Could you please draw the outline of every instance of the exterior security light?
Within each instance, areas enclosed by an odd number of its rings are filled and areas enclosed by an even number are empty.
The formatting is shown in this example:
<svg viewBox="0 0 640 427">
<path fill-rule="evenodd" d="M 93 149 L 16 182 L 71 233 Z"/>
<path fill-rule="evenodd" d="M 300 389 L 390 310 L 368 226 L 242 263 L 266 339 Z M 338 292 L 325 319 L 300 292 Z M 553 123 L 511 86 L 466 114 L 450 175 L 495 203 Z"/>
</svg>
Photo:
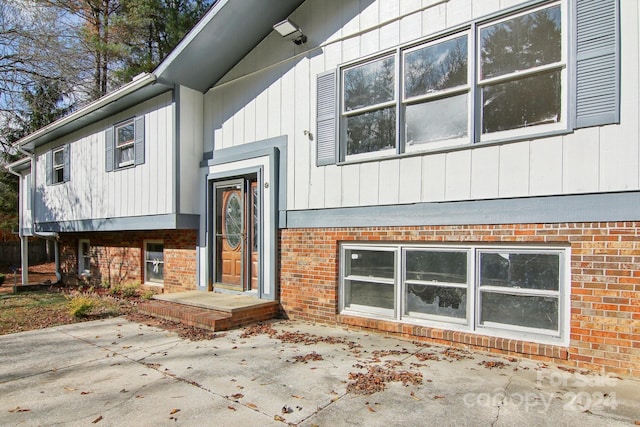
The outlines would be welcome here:
<svg viewBox="0 0 640 427">
<path fill-rule="evenodd" d="M 282 37 L 293 41 L 297 45 L 304 44 L 307 40 L 307 36 L 303 34 L 301 29 L 291 20 L 285 19 L 285 20 L 273 26 L 273 29 L 277 31 Z"/>
</svg>

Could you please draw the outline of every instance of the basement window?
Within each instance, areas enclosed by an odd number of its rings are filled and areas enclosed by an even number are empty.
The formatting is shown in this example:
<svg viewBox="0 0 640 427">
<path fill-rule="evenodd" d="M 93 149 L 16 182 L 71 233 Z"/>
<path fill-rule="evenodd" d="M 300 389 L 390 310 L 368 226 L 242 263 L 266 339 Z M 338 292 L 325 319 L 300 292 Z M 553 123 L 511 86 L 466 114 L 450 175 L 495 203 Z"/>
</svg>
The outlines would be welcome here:
<svg viewBox="0 0 640 427">
<path fill-rule="evenodd" d="M 164 282 L 164 246 L 163 242 L 157 241 L 147 241 L 145 244 L 145 282 L 149 284 L 162 285 Z"/>
<path fill-rule="evenodd" d="M 394 320 L 448 329 L 481 333 L 485 335 L 497 336 L 556 344 L 568 342 L 568 310 L 569 304 L 568 249 L 559 247 L 521 247 L 400 245 L 343 244 L 341 248 L 340 313 Z"/>
</svg>

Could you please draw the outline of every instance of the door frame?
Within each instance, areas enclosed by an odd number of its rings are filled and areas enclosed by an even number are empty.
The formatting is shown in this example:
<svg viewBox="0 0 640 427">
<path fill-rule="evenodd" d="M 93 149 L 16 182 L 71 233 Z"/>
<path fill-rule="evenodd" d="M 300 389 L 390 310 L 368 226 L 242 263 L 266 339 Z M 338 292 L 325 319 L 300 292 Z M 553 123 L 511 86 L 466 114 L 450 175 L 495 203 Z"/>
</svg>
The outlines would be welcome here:
<svg viewBox="0 0 640 427">
<path fill-rule="evenodd" d="M 280 136 L 260 141 L 238 145 L 213 151 L 210 157 L 202 162 L 204 183 L 202 197 L 207 201 L 201 205 L 201 227 L 199 237 L 201 243 L 198 250 L 199 290 L 211 290 L 215 274 L 213 270 L 214 250 L 212 236 L 215 230 L 212 219 L 213 207 L 213 181 L 228 180 L 235 177 L 256 174 L 261 207 L 260 240 L 261 260 L 259 268 L 258 289 L 258 297 L 267 300 L 277 300 L 279 296 L 278 273 L 279 258 L 278 253 L 279 229 L 287 224 L 287 136 Z"/>
</svg>

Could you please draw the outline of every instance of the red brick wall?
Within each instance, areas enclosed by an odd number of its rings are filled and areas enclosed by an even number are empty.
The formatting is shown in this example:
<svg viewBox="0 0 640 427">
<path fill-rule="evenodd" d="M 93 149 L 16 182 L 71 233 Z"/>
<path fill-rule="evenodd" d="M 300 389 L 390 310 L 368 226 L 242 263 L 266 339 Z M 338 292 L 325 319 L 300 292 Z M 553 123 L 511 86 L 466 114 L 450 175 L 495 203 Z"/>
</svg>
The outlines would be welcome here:
<svg viewBox="0 0 640 427">
<path fill-rule="evenodd" d="M 92 265 L 90 282 L 93 286 L 108 283 L 112 286 L 144 282 L 144 240 L 164 241 L 164 281 L 163 292 L 174 292 L 184 290 L 192 290 L 196 288 L 196 230 L 169 230 L 167 231 L 144 231 L 78 233 L 62 233 L 60 240 L 60 254 L 63 283 L 74 284 L 78 282 L 78 245 L 80 239 L 88 239 L 91 247 L 91 261 Z"/>
<path fill-rule="evenodd" d="M 289 229 L 281 231 L 281 301 L 284 312 L 292 318 L 333 323 L 346 323 L 357 327 L 372 328 L 413 337 L 420 337 L 439 342 L 452 343 L 508 354 L 526 354 L 542 360 L 553 360 L 580 367 L 640 377 L 640 222 L 606 223 L 515 224 L 497 225 L 341 228 L 313 229 Z M 338 315 L 339 243 L 347 241 L 372 242 L 399 242 L 530 243 L 567 244 L 571 246 L 571 340 L 568 348 L 438 329 L 393 322 Z"/>
</svg>

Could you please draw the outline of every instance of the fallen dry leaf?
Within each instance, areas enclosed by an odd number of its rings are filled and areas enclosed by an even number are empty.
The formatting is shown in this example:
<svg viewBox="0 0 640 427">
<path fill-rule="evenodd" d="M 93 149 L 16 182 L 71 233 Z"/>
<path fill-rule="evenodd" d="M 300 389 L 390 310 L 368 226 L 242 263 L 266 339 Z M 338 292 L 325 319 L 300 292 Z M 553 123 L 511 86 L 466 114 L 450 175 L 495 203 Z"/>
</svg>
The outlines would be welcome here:
<svg viewBox="0 0 640 427">
<path fill-rule="evenodd" d="M 483 361 L 477 364 L 489 369 L 496 368 L 502 369 L 507 365 L 503 362 L 499 361 Z"/>
<path fill-rule="evenodd" d="M 19 412 L 28 412 L 31 410 L 26 408 L 22 408 L 18 406 L 16 408 L 12 409 L 11 408 L 8 412 L 12 413 Z"/>
<path fill-rule="evenodd" d="M 234 411 L 238 410 L 233 406 L 229 405 L 228 408 L 229 409 Z"/>
<path fill-rule="evenodd" d="M 432 398 L 437 399 L 442 399 L 446 397 L 442 395 L 441 395 L 436 395 Z"/>
<path fill-rule="evenodd" d="M 256 405 L 252 403 L 248 403 L 244 406 L 246 406 L 252 409 L 257 409 L 257 405 Z"/>
<path fill-rule="evenodd" d="M 66 386 L 63 388 L 67 391 L 75 391 L 78 389 L 71 387 Z"/>
<path fill-rule="evenodd" d="M 91 391 L 83 391 L 79 394 L 84 395 L 86 395 L 91 393 Z"/>
<path fill-rule="evenodd" d="M 180 411 L 180 409 L 175 408 L 170 411 L 170 415 L 172 415 Z"/>
<path fill-rule="evenodd" d="M 371 412 L 376 412 L 372 407 L 368 406 L 367 405 L 367 409 Z"/>
<path fill-rule="evenodd" d="M 236 394 L 231 395 L 231 398 L 236 399 L 240 399 L 244 397 L 244 395 L 240 393 L 236 393 Z"/>
<path fill-rule="evenodd" d="M 275 415 L 274 418 L 275 421 L 285 421 L 285 418 L 284 418 L 279 415 Z"/>
<path fill-rule="evenodd" d="M 94 424 L 98 423 L 99 422 L 103 419 L 103 416 L 100 416 L 93 421 L 91 422 Z"/>
</svg>

